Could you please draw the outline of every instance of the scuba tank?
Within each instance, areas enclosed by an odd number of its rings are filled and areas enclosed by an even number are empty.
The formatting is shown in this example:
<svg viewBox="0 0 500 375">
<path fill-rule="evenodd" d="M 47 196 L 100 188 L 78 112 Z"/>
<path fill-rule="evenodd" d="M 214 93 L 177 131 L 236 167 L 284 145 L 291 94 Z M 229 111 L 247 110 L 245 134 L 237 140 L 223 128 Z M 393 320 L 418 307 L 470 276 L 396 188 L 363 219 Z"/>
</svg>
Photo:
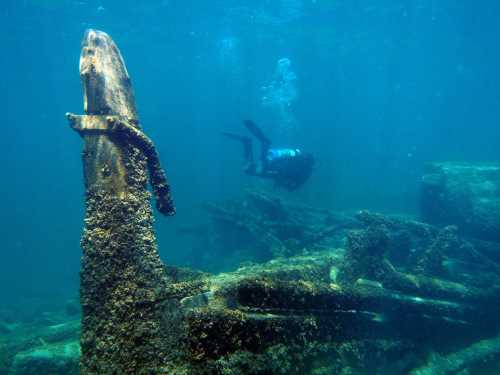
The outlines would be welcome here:
<svg viewBox="0 0 500 375">
<path fill-rule="evenodd" d="M 267 154 L 267 158 L 269 162 L 271 162 L 280 159 L 289 158 L 293 158 L 299 156 L 302 152 L 298 149 L 284 148 L 273 148 L 268 150 Z"/>
</svg>

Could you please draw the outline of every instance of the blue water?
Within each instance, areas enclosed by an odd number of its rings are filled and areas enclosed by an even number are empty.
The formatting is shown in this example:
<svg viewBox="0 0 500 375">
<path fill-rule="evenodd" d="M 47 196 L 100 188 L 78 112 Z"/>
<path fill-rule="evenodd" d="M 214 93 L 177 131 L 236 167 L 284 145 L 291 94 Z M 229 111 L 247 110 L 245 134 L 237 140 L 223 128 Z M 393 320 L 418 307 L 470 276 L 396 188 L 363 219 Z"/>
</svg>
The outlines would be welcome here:
<svg viewBox="0 0 500 375">
<path fill-rule="evenodd" d="M 178 229 L 203 221 L 200 209 L 201 202 L 240 197 L 246 187 L 271 187 L 241 173 L 241 149 L 221 137 L 219 130 L 242 132 L 241 120 L 251 118 L 279 145 L 313 150 L 319 162 L 311 179 L 297 192 L 279 194 L 311 205 L 341 209 L 368 208 L 381 211 L 416 213 L 423 163 L 438 160 L 498 161 L 500 157 L 500 95 L 499 1 L 374 0 L 218 0 L 97 1 L 93 0 L 4 0 L 0 9 L 0 61 L 1 145 L 0 160 L 2 167 L 0 235 L 0 298 L 5 305 L 56 302 L 77 294 L 80 255 L 79 241 L 83 217 L 83 182 L 81 160 L 82 141 L 67 125 L 64 112 L 83 113 L 78 64 L 81 37 L 87 28 L 102 29 L 111 35 L 122 51 L 135 89 L 140 117 L 147 134 L 155 141 L 171 183 L 178 214 L 173 218 L 156 218 L 160 252 L 166 263 L 184 265 L 189 239 L 178 234 Z M 288 59 L 285 72 L 279 70 L 279 60 Z"/>
</svg>

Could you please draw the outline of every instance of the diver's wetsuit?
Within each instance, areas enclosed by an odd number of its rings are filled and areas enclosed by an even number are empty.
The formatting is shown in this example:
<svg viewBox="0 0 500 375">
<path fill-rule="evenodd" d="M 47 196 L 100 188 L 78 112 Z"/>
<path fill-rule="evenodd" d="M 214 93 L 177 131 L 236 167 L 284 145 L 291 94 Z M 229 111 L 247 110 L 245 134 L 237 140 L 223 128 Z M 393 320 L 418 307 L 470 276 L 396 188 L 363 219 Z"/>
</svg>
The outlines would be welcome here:
<svg viewBox="0 0 500 375">
<path fill-rule="evenodd" d="M 271 148 L 271 141 L 266 137 L 258 126 L 251 121 L 247 120 L 243 123 L 249 131 L 258 139 L 261 144 L 261 149 L 259 161 L 255 162 L 253 155 L 252 140 L 249 136 L 241 136 L 225 132 L 221 133 L 230 138 L 243 142 L 245 163 L 244 168 L 245 173 L 251 175 L 260 177 L 273 179 L 276 186 L 280 186 L 290 190 L 294 190 L 304 183 L 310 176 L 314 162 L 313 156 L 298 149 L 284 148 Z"/>
</svg>

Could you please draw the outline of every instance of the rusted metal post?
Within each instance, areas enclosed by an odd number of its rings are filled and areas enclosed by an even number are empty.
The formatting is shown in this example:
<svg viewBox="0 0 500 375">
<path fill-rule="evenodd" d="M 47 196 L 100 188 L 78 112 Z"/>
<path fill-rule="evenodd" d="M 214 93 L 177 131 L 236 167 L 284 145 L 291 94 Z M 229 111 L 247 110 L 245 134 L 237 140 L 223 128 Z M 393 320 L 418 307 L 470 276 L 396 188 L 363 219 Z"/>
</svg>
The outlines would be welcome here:
<svg viewBox="0 0 500 375">
<path fill-rule="evenodd" d="M 152 142 L 140 130 L 131 83 L 121 54 L 114 42 L 106 33 L 88 29 L 83 39 L 80 63 L 80 71 L 84 92 L 84 116 L 67 115 L 71 125 L 84 139 L 83 161 L 86 196 L 85 225 L 81 241 L 83 253 L 81 275 L 82 332 L 81 341 L 81 374 L 160 374 L 167 360 L 167 350 L 164 346 L 168 332 L 162 325 L 162 301 L 168 285 L 168 279 L 158 254 L 155 234 L 153 228 L 153 216 L 147 184 L 149 176 L 159 211 L 167 215 L 174 214 L 169 187 Z"/>
</svg>

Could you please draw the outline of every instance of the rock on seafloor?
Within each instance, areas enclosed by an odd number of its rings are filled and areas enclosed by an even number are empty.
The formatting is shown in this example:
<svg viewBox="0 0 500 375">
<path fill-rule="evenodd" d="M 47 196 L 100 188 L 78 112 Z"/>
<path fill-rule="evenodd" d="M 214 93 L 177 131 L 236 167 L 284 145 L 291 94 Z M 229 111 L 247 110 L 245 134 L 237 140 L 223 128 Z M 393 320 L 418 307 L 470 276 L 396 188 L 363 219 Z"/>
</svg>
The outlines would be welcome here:
<svg viewBox="0 0 500 375">
<path fill-rule="evenodd" d="M 457 225 L 461 232 L 474 237 L 485 240 L 500 242 L 500 163 L 468 163 L 444 162 L 442 163 L 431 163 L 427 165 L 422 181 L 421 211 L 424 221 L 439 225 Z"/>
<path fill-rule="evenodd" d="M 40 346 L 18 353 L 15 357 L 8 375 L 28 375 L 51 374 L 78 375 L 79 371 L 80 346 L 78 340 L 62 342 L 48 344 L 42 342 Z"/>
</svg>

